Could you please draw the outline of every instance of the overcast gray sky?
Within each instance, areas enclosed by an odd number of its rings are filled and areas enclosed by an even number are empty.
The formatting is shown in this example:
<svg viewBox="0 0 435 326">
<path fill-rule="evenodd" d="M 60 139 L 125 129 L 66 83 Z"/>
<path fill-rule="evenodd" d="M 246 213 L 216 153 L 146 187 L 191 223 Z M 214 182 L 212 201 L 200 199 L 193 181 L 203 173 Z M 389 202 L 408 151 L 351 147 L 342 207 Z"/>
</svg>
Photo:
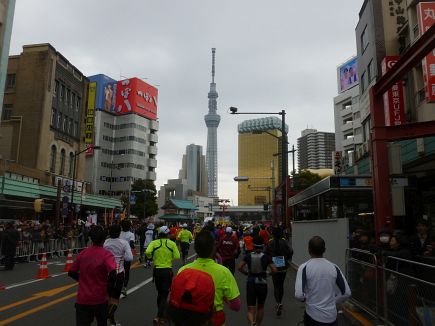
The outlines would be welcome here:
<svg viewBox="0 0 435 326">
<path fill-rule="evenodd" d="M 237 174 L 237 124 L 244 120 L 261 116 L 233 116 L 228 114 L 228 107 L 235 106 L 241 111 L 260 112 L 278 112 L 286 108 L 290 144 L 295 144 L 300 132 L 308 126 L 323 131 L 334 131 L 333 97 L 337 95 L 336 67 L 356 53 L 355 28 L 363 0 L 296 1 L 286 0 L 261 1 L 257 0 L 121 0 L 17 0 L 11 44 L 11 54 L 19 54 L 25 44 L 50 43 L 80 70 L 86 75 L 102 73 L 119 80 L 120 76 L 148 78 L 147 82 L 160 85 L 158 115 L 160 123 L 158 150 L 157 187 L 165 183 L 167 179 L 177 178 L 186 145 L 193 143 L 206 147 L 207 130 L 203 118 L 209 109 L 207 95 L 211 78 L 211 48 L 216 46 L 216 79 L 218 94 L 218 113 L 222 116 L 218 131 L 219 187 L 218 191 L 220 198 L 230 198 L 237 204 L 237 186 L 233 179 Z"/>
</svg>

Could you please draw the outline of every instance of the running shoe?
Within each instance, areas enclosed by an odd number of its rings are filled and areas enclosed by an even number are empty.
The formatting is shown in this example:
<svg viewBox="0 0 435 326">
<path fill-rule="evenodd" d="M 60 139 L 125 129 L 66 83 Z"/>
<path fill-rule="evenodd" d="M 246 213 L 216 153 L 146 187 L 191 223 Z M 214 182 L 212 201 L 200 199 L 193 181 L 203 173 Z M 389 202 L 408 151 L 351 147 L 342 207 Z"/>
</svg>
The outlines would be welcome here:
<svg viewBox="0 0 435 326">
<path fill-rule="evenodd" d="M 121 326 L 121 324 L 114 319 L 109 319 L 109 322 L 110 326 Z"/>
<path fill-rule="evenodd" d="M 277 316 L 281 316 L 282 314 L 283 305 L 280 303 L 276 305 L 276 314 Z"/>
</svg>

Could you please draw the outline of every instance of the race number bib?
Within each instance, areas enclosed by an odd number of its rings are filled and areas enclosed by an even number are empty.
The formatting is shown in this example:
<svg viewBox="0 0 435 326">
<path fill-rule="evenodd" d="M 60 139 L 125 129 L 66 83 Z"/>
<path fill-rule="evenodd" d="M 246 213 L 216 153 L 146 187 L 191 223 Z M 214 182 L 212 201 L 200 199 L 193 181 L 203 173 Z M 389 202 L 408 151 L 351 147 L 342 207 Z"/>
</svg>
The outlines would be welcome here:
<svg viewBox="0 0 435 326">
<path fill-rule="evenodd" d="M 284 256 L 275 256 L 271 258 L 273 259 L 272 260 L 274 264 L 277 268 L 281 267 L 285 267 L 285 261 Z"/>
</svg>

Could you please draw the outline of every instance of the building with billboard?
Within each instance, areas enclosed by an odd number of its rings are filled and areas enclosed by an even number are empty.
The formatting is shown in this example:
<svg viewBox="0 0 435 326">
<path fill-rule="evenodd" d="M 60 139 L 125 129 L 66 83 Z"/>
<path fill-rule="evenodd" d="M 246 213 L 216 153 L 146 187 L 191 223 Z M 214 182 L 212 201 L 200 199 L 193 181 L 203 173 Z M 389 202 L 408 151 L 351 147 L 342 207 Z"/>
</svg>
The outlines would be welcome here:
<svg viewBox="0 0 435 326">
<path fill-rule="evenodd" d="M 353 167 L 346 170 L 346 174 L 372 175 L 372 163 L 370 137 L 372 130 L 372 118 L 370 114 L 370 89 L 408 50 L 435 22 L 435 1 L 387 1 L 365 0 L 359 13 L 359 20 L 355 29 L 359 82 L 359 119 L 361 123 L 362 143 L 354 141 Z M 390 186 L 390 194 L 392 205 L 392 219 L 396 228 L 414 232 L 416 220 L 422 216 L 435 224 L 433 199 L 435 176 L 435 137 L 426 137 L 388 143 L 389 164 L 390 175 L 399 176 L 406 181 Z M 423 60 L 407 73 L 384 94 L 384 113 L 386 126 L 397 126 L 409 123 L 435 120 L 435 96 L 434 73 L 430 68 L 435 66 L 433 53 L 429 53 Z M 340 105 L 347 102 L 341 93 L 335 98 L 336 128 L 340 128 Z M 351 94 L 352 110 L 356 101 L 356 94 Z"/>
<path fill-rule="evenodd" d="M 297 139 L 298 165 L 299 170 L 308 169 L 332 169 L 333 165 L 332 160 L 332 154 L 335 148 L 335 134 L 330 132 L 320 132 L 315 129 L 306 129 L 301 132 L 301 137 Z"/>
<path fill-rule="evenodd" d="M 13 83 L 12 77 L 10 74 L 7 79 L 7 71 L 9 52 L 13 21 L 15 5 L 16 0 L 0 0 L 0 90 L 2 90 L 0 93 L 0 117 L 2 117 L 3 99 L 3 91 L 5 88 L 6 77 L 8 82 L 9 83 Z"/>
<path fill-rule="evenodd" d="M 88 87 L 88 81 L 81 71 L 51 45 L 45 44 L 24 45 L 21 54 L 10 56 L 7 67 L 7 80 L 4 96 L 4 109 L 1 123 L 0 152 L 2 159 L 0 163 L 2 189 L 0 196 L 0 217 L 17 218 L 34 218 L 33 202 L 35 198 L 44 198 L 45 203 L 41 217 L 53 220 L 59 210 L 55 208 L 59 201 L 59 196 L 67 203 L 71 203 L 73 187 L 76 214 L 85 213 L 81 208 L 96 209 L 113 208 L 120 205 L 119 201 L 107 199 L 89 193 L 92 187 L 84 181 L 85 154 L 78 155 L 85 147 L 83 140 L 85 133 L 86 100 Z M 66 205 L 62 213 L 69 214 L 72 205 Z"/>
<path fill-rule="evenodd" d="M 86 120 L 87 124 L 85 140 L 90 149 L 86 156 L 87 172 L 86 177 L 95 187 L 94 191 L 102 195 L 121 196 L 129 191 L 131 183 L 139 179 L 156 181 L 157 152 L 158 132 L 157 110 L 158 94 L 157 89 L 137 78 L 133 78 L 117 81 L 102 74 L 89 77 L 90 85 Z M 92 145 L 100 146 L 100 150 L 92 150 Z"/>
<path fill-rule="evenodd" d="M 275 155 L 281 151 L 280 141 L 282 124 L 281 119 L 274 117 L 264 117 L 266 118 L 253 119 L 244 121 L 238 125 L 238 177 L 246 177 L 248 181 L 239 181 L 238 186 L 238 204 L 243 206 L 250 205 L 261 205 L 272 202 L 273 195 L 272 190 L 280 184 L 281 176 L 281 155 Z"/>
<path fill-rule="evenodd" d="M 355 151 L 358 146 L 362 144 L 362 134 L 361 113 L 359 109 L 359 80 L 356 57 L 352 57 L 337 68 L 338 83 L 338 91 L 339 95 L 334 98 L 334 110 L 335 132 L 335 151 L 341 152 L 343 158 L 348 166 L 352 166 Z"/>
</svg>

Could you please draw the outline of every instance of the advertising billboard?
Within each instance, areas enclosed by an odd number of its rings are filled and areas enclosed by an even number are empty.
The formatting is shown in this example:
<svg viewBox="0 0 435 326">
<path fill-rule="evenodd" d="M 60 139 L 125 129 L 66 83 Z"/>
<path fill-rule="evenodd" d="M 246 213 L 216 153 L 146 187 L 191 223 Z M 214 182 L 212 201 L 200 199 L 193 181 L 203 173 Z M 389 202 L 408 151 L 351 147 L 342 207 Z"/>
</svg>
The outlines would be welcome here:
<svg viewBox="0 0 435 326">
<path fill-rule="evenodd" d="M 383 96 L 384 101 L 385 121 L 386 126 L 395 126 L 404 124 L 406 121 L 404 105 L 404 101 L 403 82 L 398 80 Z M 395 65 L 400 58 L 399 56 L 386 56 L 382 61 L 382 75 L 383 75 L 392 68 L 391 67 Z"/>
<path fill-rule="evenodd" d="M 88 103 L 86 112 L 85 135 L 85 143 L 88 149 L 86 152 L 86 155 L 93 155 L 93 150 L 91 150 L 93 142 L 94 130 L 95 103 L 96 97 L 96 90 L 97 82 L 91 82 L 88 86 Z"/>
<path fill-rule="evenodd" d="M 153 86 L 146 83 L 140 79 L 136 78 L 130 78 L 118 82 L 116 89 L 116 105 L 114 113 L 119 115 L 131 113 L 135 113 L 152 120 L 157 119 L 157 102 L 158 90 Z"/>
<path fill-rule="evenodd" d="M 425 96 L 427 102 L 435 102 L 435 49 L 422 60 L 423 74 L 424 83 L 425 87 Z M 435 22 L 435 2 L 422 2 L 418 3 L 417 8 L 417 16 L 420 36 L 424 34 Z"/>
<path fill-rule="evenodd" d="M 99 74 L 88 77 L 89 80 L 96 83 L 96 89 L 95 110 L 105 110 L 112 113 L 115 106 L 116 96 L 115 98 L 116 91 L 116 87 L 117 81 L 103 74 Z M 107 103 L 111 103 L 110 107 Z M 115 84 L 115 89 L 113 88 Z M 112 108 L 112 110 L 109 109 Z"/>
<path fill-rule="evenodd" d="M 340 93 L 355 86 L 359 83 L 358 68 L 357 61 L 357 57 L 354 57 L 338 67 L 338 88 Z"/>
</svg>

